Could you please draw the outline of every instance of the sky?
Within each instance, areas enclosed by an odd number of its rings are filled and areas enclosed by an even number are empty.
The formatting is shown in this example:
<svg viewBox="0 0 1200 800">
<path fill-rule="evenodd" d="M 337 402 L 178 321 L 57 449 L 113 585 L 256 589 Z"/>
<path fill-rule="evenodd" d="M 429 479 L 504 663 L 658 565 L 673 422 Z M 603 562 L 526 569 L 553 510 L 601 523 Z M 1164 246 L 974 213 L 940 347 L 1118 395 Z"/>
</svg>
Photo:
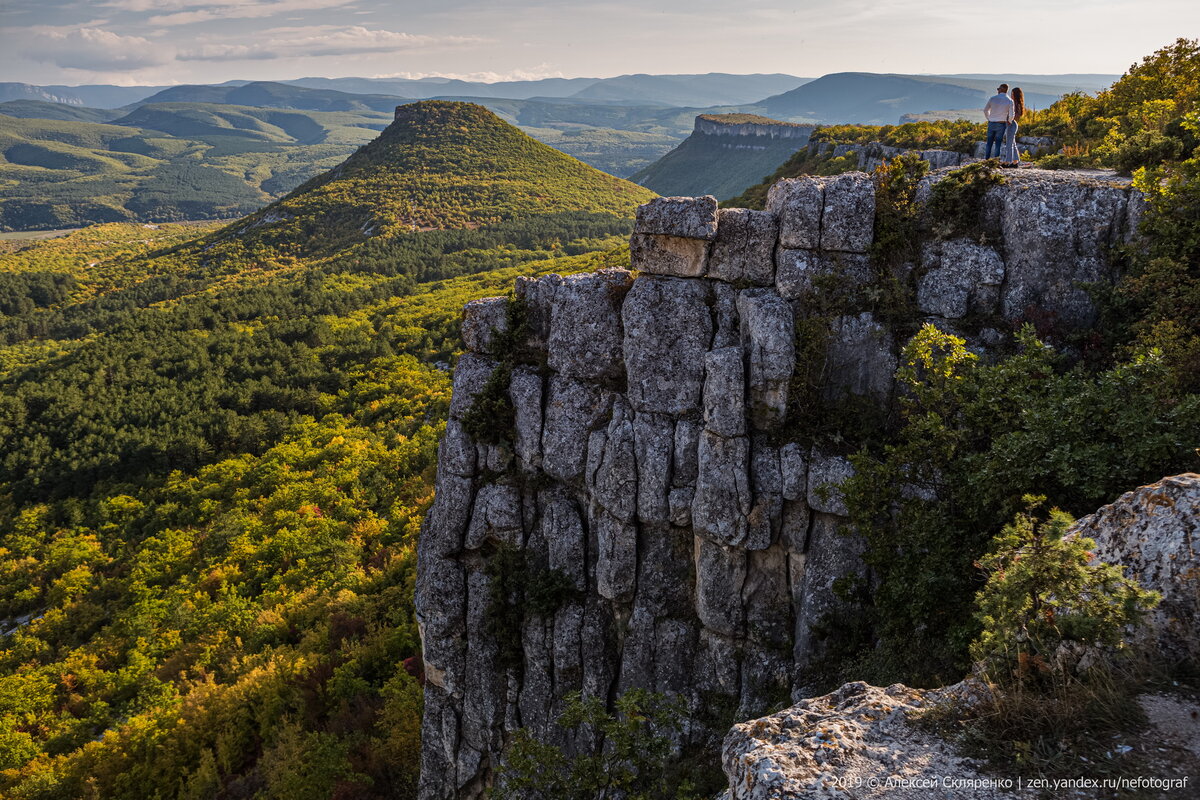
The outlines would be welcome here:
<svg viewBox="0 0 1200 800">
<path fill-rule="evenodd" d="M 1002 3 L 953 0 L 689 0 L 594 1 L 440 0 L 433 2 L 355 0 L 0 0 L 0 80 L 44 84 L 152 85 L 311 77 L 421 77 L 436 75 L 488 81 L 553 77 L 603 77 L 633 73 L 784 73 L 808 78 L 839 71 L 918 73 L 1121 73 L 1143 56 L 1179 37 L 1200 37 L 1200 1 L 1187 0 L 1012 0 Z"/>
</svg>

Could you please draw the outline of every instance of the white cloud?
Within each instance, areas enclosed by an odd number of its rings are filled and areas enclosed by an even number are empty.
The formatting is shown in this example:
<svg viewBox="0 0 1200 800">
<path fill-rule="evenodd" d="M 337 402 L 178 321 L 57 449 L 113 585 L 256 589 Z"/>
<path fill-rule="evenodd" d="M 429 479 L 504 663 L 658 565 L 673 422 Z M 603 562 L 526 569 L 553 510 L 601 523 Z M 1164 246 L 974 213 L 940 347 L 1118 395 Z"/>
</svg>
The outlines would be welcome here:
<svg viewBox="0 0 1200 800">
<path fill-rule="evenodd" d="M 146 19 L 149 24 L 169 26 L 185 25 L 215 20 L 265 18 L 304 11 L 324 10 L 349 5 L 356 0 L 261 0 L 257 2 L 238 2 L 234 0 L 222 0 L 201 4 L 189 0 L 188 2 L 169 2 L 164 5 L 154 4 L 152 8 L 157 11 L 176 9 L 173 13 L 157 14 Z M 142 5 L 143 0 L 116 0 Z"/>
<path fill-rule="evenodd" d="M 266 60 L 279 58 L 336 56 L 418 50 L 435 48 L 468 46 L 485 41 L 477 37 L 457 36 L 431 36 L 384 30 L 369 29 L 361 26 L 309 26 L 290 28 L 275 28 L 264 32 L 266 40 L 252 44 L 234 44 L 212 43 L 181 51 L 177 58 L 182 61 L 211 61 Z"/>
<path fill-rule="evenodd" d="M 174 54 L 172 48 L 157 44 L 143 37 L 122 35 L 96 27 L 84 27 L 67 30 L 59 28 L 29 28 L 29 41 L 21 50 L 23 56 L 35 61 L 53 64 L 63 69 L 87 71 L 132 70 L 170 63 Z"/>
</svg>

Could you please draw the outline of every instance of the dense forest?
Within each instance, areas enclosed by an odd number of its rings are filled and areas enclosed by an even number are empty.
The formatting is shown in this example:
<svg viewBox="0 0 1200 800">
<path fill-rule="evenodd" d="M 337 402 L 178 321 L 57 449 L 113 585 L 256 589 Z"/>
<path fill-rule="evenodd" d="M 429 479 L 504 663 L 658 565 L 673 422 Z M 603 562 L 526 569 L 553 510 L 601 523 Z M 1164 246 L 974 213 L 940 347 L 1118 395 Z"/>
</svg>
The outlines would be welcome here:
<svg viewBox="0 0 1200 800">
<path fill-rule="evenodd" d="M 0 707 L 0 795 L 27 800 L 82 798 L 263 798 L 360 800 L 410 796 L 416 778 L 421 700 L 418 640 L 412 610 L 415 539 L 427 508 L 465 301 L 507 292 L 516 276 L 626 265 L 631 211 L 652 194 L 552 151 L 474 105 L 422 102 L 340 166 L 244 220 L 223 226 L 109 224 L 24 247 L 0 247 Z M 1055 439 L 1096 400 L 1117 411 L 1105 425 L 1164 433 L 1134 455 L 1146 472 L 1174 462 L 1180 443 L 1193 442 L 1200 380 L 1200 166 L 1196 43 L 1182 42 L 1150 57 L 1098 98 L 1068 97 L 1030 123 L 1075 142 L 1068 156 L 1123 167 L 1122 153 L 1141 152 L 1137 179 L 1154 203 L 1146 224 L 1157 245 L 1127 256 L 1128 278 L 1105 302 L 1107 329 L 1075 362 L 1031 342 L 1019 360 L 963 375 L 955 394 L 934 397 L 942 417 L 913 416 L 888 445 L 915 448 L 930 429 L 939 434 L 943 473 L 995 479 L 992 441 L 1020 445 L 1027 466 L 1047 443 L 1059 445 L 1052 468 L 1000 475 L 1012 484 L 1054 476 L 1060 495 L 1077 504 L 1129 483 L 1100 445 L 1079 438 Z M 862 612 L 894 649 L 934 654 L 926 666 L 956 665 L 966 644 L 932 649 L 948 626 L 927 628 L 919 649 L 896 633 L 925 598 L 908 596 L 899 574 L 886 574 L 896 613 L 868 606 Z M 921 531 L 950 529 L 994 508 L 963 484 L 957 518 L 914 517 L 880 529 L 874 541 L 924 543 Z M 862 473 L 884 476 L 900 462 L 880 446 L 861 453 Z M 926 144 L 965 133 L 946 123 L 895 133 Z M 856 508 L 866 519 L 885 498 L 859 491 Z M 968 436 L 970 424 L 999 408 L 998 425 Z M 868 665 L 880 672 L 918 671 L 903 661 Z M 1024 419 L 1026 436 L 1009 436 L 1003 425 Z"/>
<path fill-rule="evenodd" d="M 649 194 L 568 159 L 472 106 L 437 104 L 384 136 L 425 132 L 427 146 L 408 149 L 408 159 L 368 156 L 285 200 L 288 223 L 307 232 L 295 245 L 257 218 L 227 227 L 104 225 L 0 253 L 0 528 L 7 532 L 0 556 L 0 793 L 19 798 L 223 797 L 358 798 L 407 796 L 415 786 L 421 700 L 418 640 L 412 614 L 415 538 L 428 502 L 465 301 L 508 291 L 516 275 L 579 271 L 628 262 L 626 252 L 611 249 L 629 229 L 632 208 Z M 306 216 L 339 205 L 370 211 L 388 232 L 372 237 Z M 424 231 L 416 231 L 376 194 L 408 183 L 404 209 L 420 206 Z M 429 178 L 436 164 L 468 165 Z"/>
</svg>

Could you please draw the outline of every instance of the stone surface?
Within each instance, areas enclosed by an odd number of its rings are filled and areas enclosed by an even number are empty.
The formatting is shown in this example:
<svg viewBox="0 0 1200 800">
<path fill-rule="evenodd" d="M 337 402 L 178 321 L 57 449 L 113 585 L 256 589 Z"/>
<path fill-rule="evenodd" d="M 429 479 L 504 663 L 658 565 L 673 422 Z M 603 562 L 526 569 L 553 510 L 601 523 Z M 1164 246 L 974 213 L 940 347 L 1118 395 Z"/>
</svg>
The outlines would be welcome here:
<svg viewBox="0 0 1200 800">
<path fill-rule="evenodd" d="M 741 347 L 727 347 L 711 351 L 704 356 L 704 379 L 703 402 L 705 428 L 723 437 L 743 436 L 746 432 L 745 407 L 745 378 Z"/>
<path fill-rule="evenodd" d="M 776 253 L 776 285 L 778 293 L 785 299 L 800 299 L 823 288 L 828 289 L 832 285 L 853 296 L 855 289 L 863 287 L 870 283 L 874 276 L 868 256 L 850 253 L 826 253 L 813 250 L 780 248 Z"/>
<path fill-rule="evenodd" d="M 717 235 L 708 262 L 708 276 L 728 282 L 744 281 L 758 285 L 771 285 L 774 281 L 774 270 L 773 257 L 779 227 L 777 218 L 772 212 L 741 209 L 721 209 L 718 216 L 719 222 Z"/>
<path fill-rule="evenodd" d="M 808 504 L 813 510 L 843 516 L 848 513 L 841 493 L 838 488 L 839 484 L 854 474 L 853 466 L 846 457 L 813 450 L 808 468 L 807 499 Z"/>
<path fill-rule="evenodd" d="M 1124 494 L 1114 502 L 1079 520 L 1067 533 L 1093 539 L 1097 543 L 1094 552 L 1097 561 L 1124 565 L 1128 576 L 1136 578 L 1141 585 L 1162 594 L 1162 601 L 1141 627 L 1141 637 L 1157 656 L 1169 664 L 1187 659 L 1200 660 L 1200 474 L 1186 473 L 1167 478 Z"/>
<path fill-rule="evenodd" d="M 468 350 L 479 353 L 490 353 L 496 336 L 508 330 L 508 300 L 504 297 L 491 297 L 468 302 L 464 307 L 461 331 L 464 344 Z"/>
<path fill-rule="evenodd" d="M 892 388 L 898 361 L 891 332 L 868 312 L 856 315 L 847 315 L 836 318 L 831 325 L 831 335 L 828 346 L 826 367 L 829 377 L 822 391 L 828 400 L 835 401 L 843 397 L 845 392 L 862 396 L 871 396 L 881 401 L 888 397 Z"/>
<path fill-rule="evenodd" d="M 634 234 L 630 240 L 631 267 L 643 273 L 680 277 L 699 277 L 705 274 L 708 267 L 711 243 L 706 240 L 643 234 Z"/>
<path fill-rule="evenodd" d="M 981 772 L 976 762 L 959 755 L 948 743 L 909 724 L 907 716 L 947 701 L 963 702 L 962 696 L 983 691 L 967 683 L 932 691 L 916 690 L 897 684 L 884 689 L 855 681 L 829 694 L 807 699 L 786 710 L 734 726 L 722 744 L 722 765 L 729 780 L 729 800 L 789 800 L 793 798 L 824 798 L 851 797 L 863 800 L 914 800 L 927 797 L 942 800 L 1012 800 L 1035 796 L 1034 792 L 1022 793 L 988 781 L 996 776 Z"/>
<path fill-rule="evenodd" d="M 708 293 L 702 282 L 650 277 L 637 280 L 626 298 L 621 312 L 627 346 L 625 350 L 628 395 L 634 410 L 671 414 L 681 414 L 698 409 L 701 401 L 704 356 L 712 336 L 712 322 L 707 303 Z"/>
<path fill-rule="evenodd" d="M 625 270 L 602 270 L 597 272 L 574 275 L 565 279 L 555 293 L 548 340 L 550 368 L 565 376 L 583 379 L 614 379 L 624 376 L 620 303 L 633 278 Z"/>
<path fill-rule="evenodd" d="M 770 289 L 750 289 L 739 294 L 737 306 L 741 324 L 742 347 L 746 355 L 749 411 L 752 422 L 760 429 L 768 429 L 780 423 L 786 415 L 789 384 L 795 364 L 795 337 L 793 312 L 789 304 Z"/>
<path fill-rule="evenodd" d="M 566 378 L 555 376 L 550 378 L 542 438 L 543 469 L 547 475 L 559 481 L 570 484 L 578 482 L 582 477 L 587 451 L 587 437 L 595 426 L 608 417 L 612 402 L 612 394 L 596 387 Z"/>
<path fill-rule="evenodd" d="M 706 430 L 700 435 L 698 454 L 698 473 L 691 514 L 694 531 L 699 534 L 726 545 L 743 545 L 748 533 L 748 519 L 753 503 L 749 478 L 749 442 L 745 437 L 725 438 Z"/>
<path fill-rule="evenodd" d="M 659 197 L 639 206 L 636 214 L 635 233 L 712 240 L 718 236 L 718 202 L 712 195 L 697 197 Z"/>
<path fill-rule="evenodd" d="M 846 173 L 826 180 L 824 188 L 824 203 L 821 226 L 820 248 L 824 250 L 865 253 L 873 242 L 875 203 L 875 193 L 874 184 L 870 176 L 864 173 Z"/>
<path fill-rule="evenodd" d="M 820 243 L 821 216 L 824 204 L 823 185 L 818 179 L 807 176 L 780 180 L 768 190 L 766 209 L 779 219 L 779 246 L 785 248 L 816 249 Z"/>
<path fill-rule="evenodd" d="M 477 800 L 486 794 L 510 733 L 523 726 L 539 741 L 577 754 L 596 747 L 595 732 L 565 730 L 555 722 L 573 692 L 610 701 L 632 686 L 673 693 L 691 712 L 680 746 L 711 740 L 726 728 L 716 720 L 751 716 L 808 694 L 814 660 L 826 655 L 825 627 L 849 612 L 833 587 L 844 576 L 869 588 L 861 538 L 848 529 L 845 502 L 835 487 L 851 473 L 847 459 L 797 442 L 811 437 L 785 426 L 795 363 L 795 319 L 827 318 L 830 329 L 816 393 L 849 409 L 891 400 L 899 335 L 889 316 L 874 316 L 873 269 L 867 254 L 873 206 L 869 179 L 854 176 L 787 181 L 772 189 L 769 212 L 717 211 L 709 202 L 673 201 L 645 213 L 633 256 L 648 266 L 636 280 L 624 271 L 517 279 L 516 292 L 527 322 L 520 363 L 496 349 L 494 331 L 508 320 L 505 299 L 475 302 L 464 314 L 464 336 L 471 347 L 456 364 L 450 414 L 440 446 L 435 496 L 417 545 L 416 611 L 426 675 L 420 800 Z M 1035 297 L 1039 319 L 1068 326 L 1088 317 L 1075 302 L 1073 282 L 1109 271 L 1108 247 L 1131 236 L 1139 209 L 1121 182 L 1024 170 L 986 197 L 983 224 L 969 239 L 925 243 L 921 264 L 904 266 L 900 278 L 913 277 L 924 319 L 954 332 L 979 315 L 1013 310 L 1014 297 Z M 1163 654 L 1194 654 L 1195 476 L 1178 476 L 1122 499 L 1079 524 L 1119 532 L 1113 552 L 1169 599 L 1151 637 Z M 521 664 L 500 663 L 489 566 L 502 546 L 518 548 L 530 569 L 556 569 L 577 589 L 549 613 L 525 609 L 516 638 Z M 511 442 L 474 443 L 462 423 L 477 393 L 502 365 L 514 411 Z M 1003 345 L 1008 325 L 997 322 L 972 336 L 970 346 L 985 357 Z M 836 774 L 872 774 L 873 756 L 851 753 Z M 854 146 L 859 165 L 896 155 L 891 148 Z M 716 239 L 681 236 L 701 232 L 695 210 L 704 207 Z M 645 254 L 675 247 L 687 257 L 650 263 Z M 650 274 L 664 268 L 695 276 L 683 278 Z M 951 157 L 924 153 L 935 164 Z"/>
<path fill-rule="evenodd" d="M 963 239 L 931 243 L 922 251 L 922 265 L 924 272 L 917 286 L 917 300 L 919 308 L 926 313 L 953 319 L 964 317 L 970 312 L 984 314 L 994 313 L 997 309 L 1001 288 L 1005 275 L 1005 264 L 1000 255 L 994 248 Z"/>
</svg>

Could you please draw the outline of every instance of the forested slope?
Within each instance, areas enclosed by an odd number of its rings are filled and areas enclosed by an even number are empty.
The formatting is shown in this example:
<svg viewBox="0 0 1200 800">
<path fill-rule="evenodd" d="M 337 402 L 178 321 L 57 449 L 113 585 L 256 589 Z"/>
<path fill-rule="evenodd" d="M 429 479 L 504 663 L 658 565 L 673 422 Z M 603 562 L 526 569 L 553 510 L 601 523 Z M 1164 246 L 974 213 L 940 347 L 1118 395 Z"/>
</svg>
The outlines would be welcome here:
<svg viewBox="0 0 1200 800">
<path fill-rule="evenodd" d="M 289 223 L 308 233 L 294 250 L 249 220 L 188 242 L 196 230 L 107 225 L 0 255 L 0 529 L 6 530 L 0 564 L 0 794 L 19 798 L 166 797 L 366 798 L 408 796 L 415 782 L 420 703 L 418 643 L 411 608 L 415 536 L 431 490 L 436 447 L 446 407 L 462 306 L 468 299 L 505 292 L 517 275 L 582 270 L 626 262 L 624 253 L 604 251 L 628 232 L 632 208 L 646 193 L 567 159 L 534 146 L 493 118 L 464 107 L 457 116 L 424 118 L 422 145 L 398 154 L 380 151 L 288 198 Z M 386 234 L 367 238 L 320 216 L 334 203 L 373 211 Z M 472 146 L 477 174 L 443 172 L 441 160 L 465 164 L 454 143 Z M 396 208 L 421 208 L 426 232 L 388 214 Z M 520 152 L 490 149 L 489 141 L 520 143 Z M 473 201 L 465 187 L 486 186 Z"/>
</svg>

